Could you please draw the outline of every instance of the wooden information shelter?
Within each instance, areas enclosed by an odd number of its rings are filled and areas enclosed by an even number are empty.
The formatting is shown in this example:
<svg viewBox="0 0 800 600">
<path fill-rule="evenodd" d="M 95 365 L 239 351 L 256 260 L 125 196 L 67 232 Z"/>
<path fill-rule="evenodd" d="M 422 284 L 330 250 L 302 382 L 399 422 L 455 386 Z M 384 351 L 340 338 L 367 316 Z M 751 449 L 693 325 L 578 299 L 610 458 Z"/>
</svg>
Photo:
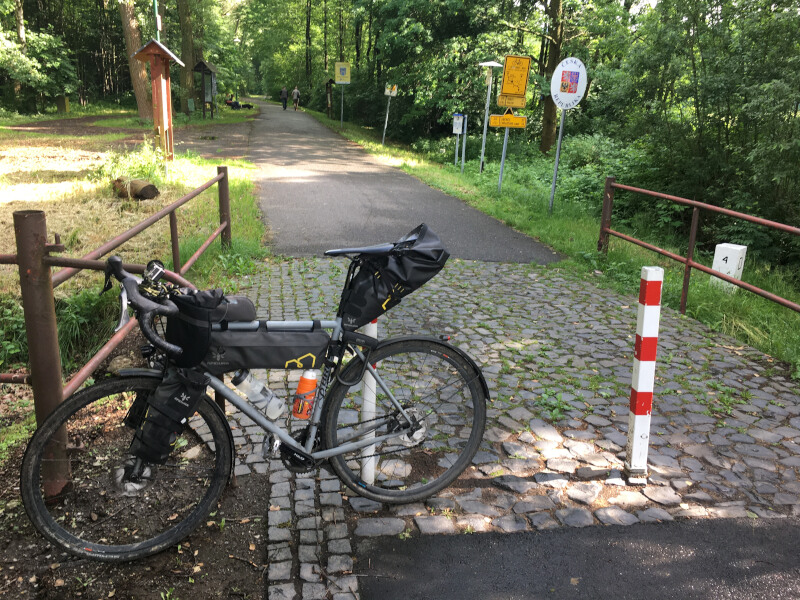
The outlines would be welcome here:
<svg viewBox="0 0 800 600">
<path fill-rule="evenodd" d="M 185 66 L 183 62 L 161 43 L 152 39 L 133 55 L 135 59 L 144 62 L 149 62 L 151 76 L 154 128 L 154 135 L 158 138 L 160 147 L 164 153 L 165 160 L 172 161 L 174 157 L 174 149 L 170 79 L 170 61 L 174 61 L 181 67 Z"/>
</svg>

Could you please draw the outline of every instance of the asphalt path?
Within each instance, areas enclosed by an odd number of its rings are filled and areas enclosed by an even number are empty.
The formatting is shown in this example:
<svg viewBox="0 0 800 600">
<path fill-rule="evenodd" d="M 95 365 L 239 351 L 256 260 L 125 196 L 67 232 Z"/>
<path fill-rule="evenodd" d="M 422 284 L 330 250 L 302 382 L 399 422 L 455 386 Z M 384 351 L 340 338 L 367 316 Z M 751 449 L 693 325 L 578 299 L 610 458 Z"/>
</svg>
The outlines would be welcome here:
<svg viewBox="0 0 800 600">
<path fill-rule="evenodd" d="M 800 598 L 800 521 L 796 519 L 753 520 L 747 519 L 711 519 L 654 524 L 559 529 L 543 532 L 470 534 L 425 536 L 403 540 L 393 537 L 372 538 L 358 543 L 356 567 L 362 599 L 369 600 L 478 600 L 585 599 L 759 599 L 786 600 Z"/>
<path fill-rule="evenodd" d="M 276 253 L 291 256 L 319 255 L 327 249 L 368 245 L 396 240 L 424 221 L 436 232 L 454 257 L 495 262 L 512 262 L 545 264 L 559 260 L 560 256 L 551 249 L 471 207 L 460 200 L 433 189 L 399 169 L 384 165 L 355 144 L 344 139 L 305 113 L 261 102 L 261 113 L 254 123 L 250 139 L 249 157 L 258 167 L 258 196 L 265 220 L 272 233 L 272 246 Z"/>
</svg>

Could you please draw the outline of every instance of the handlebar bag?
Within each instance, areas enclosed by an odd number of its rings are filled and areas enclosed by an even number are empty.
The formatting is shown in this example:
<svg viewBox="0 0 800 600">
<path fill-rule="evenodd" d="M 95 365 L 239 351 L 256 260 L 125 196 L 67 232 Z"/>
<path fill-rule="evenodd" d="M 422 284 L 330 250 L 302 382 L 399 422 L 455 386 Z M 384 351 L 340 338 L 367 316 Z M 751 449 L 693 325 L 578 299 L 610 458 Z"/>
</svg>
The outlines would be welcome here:
<svg viewBox="0 0 800 600">
<path fill-rule="evenodd" d="M 152 464 L 164 464 L 169 456 L 177 439 L 189 417 L 193 415 L 208 383 L 208 378 L 201 373 L 192 370 L 169 367 L 163 380 L 149 397 L 137 397 L 124 423 L 134 428 L 135 434 L 130 447 L 131 453 Z"/>
<path fill-rule="evenodd" d="M 167 318 L 167 324 L 165 336 L 166 341 L 179 346 L 183 349 L 183 353 L 173 361 L 177 367 L 194 367 L 200 363 L 208 350 L 210 342 L 212 314 L 219 314 L 224 297 L 221 289 L 201 291 L 191 291 L 185 294 L 174 295 L 171 299 L 180 308 L 177 316 Z"/>
<path fill-rule="evenodd" d="M 308 331 L 270 331 L 263 327 L 256 331 L 215 330 L 211 332 L 211 339 L 208 352 L 201 364 L 202 368 L 215 375 L 242 369 L 305 369 L 320 368 L 331 336 L 315 321 L 312 329 Z"/>
<path fill-rule="evenodd" d="M 399 303 L 401 299 L 419 288 L 436 275 L 444 266 L 450 255 L 436 234 L 424 222 L 397 242 L 394 249 L 386 256 L 360 256 L 358 269 L 343 292 L 340 304 L 339 314 L 343 319 L 343 327 L 347 330 L 354 330 L 370 322 Z"/>
</svg>

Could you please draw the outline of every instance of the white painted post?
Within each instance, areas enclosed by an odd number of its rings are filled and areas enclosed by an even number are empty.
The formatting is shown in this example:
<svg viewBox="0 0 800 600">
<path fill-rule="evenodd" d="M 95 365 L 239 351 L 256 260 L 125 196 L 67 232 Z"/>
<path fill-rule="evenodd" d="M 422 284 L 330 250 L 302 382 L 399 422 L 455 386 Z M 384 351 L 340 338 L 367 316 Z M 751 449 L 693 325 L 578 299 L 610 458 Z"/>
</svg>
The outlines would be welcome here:
<svg viewBox="0 0 800 600">
<path fill-rule="evenodd" d="M 629 484 L 647 484 L 647 460 L 650 430 L 660 312 L 661 294 L 664 275 L 663 269 L 659 267 L 642 267 L 635 344 L 635 352 L 632 377 L 625 469 Z"/>
<path fill-rule="evenodd" d="M 719 244 L 715 247 L 715 253 L 712 265 L 712 269 L 736 279 L 741 279 L 747 248 L 747 246 L 727 243 Z M 737 286 L 711 275 L 710 283 L 728 292 L 734 292 L 738 290 Z"/>
<path fill-rule="evenodd" d="M 372 375 L 367 372 L 364 376 L 363 403 L 362 402 L 361 421 L 368 421 L 375 418 L 376 406 L 376 383 Z M 376 450 L 375 444 L 366 447 L 362 450 L 361 469 L 361 479 L 368 484 L 374 484 L 375 476 L 376 457 L 373 456 Z M 363 333 L 371 337 L 377 338 L 378 334 L 377 318 L 363 327 Z M 375 434 L 374 431 L 367 435 L 374 438 Z"/>
</svg>

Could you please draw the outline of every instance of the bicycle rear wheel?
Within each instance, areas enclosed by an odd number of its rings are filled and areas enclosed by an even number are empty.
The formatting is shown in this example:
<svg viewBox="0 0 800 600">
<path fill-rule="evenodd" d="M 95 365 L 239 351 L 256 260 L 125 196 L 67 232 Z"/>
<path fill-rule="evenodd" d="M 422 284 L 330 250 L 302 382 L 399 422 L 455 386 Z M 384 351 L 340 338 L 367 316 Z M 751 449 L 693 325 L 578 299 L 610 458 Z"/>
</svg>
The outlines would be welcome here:
<svg viewBox="0 0 800 600">
<path fill-rule="evenodd" d="M 486 394 L 480 370 L 451 346 L 430 338 L 406 338 L 385 342 L 368 356 L 387 388 L 407 413 L 419 422 L 419 428 L 390 438 L 367 448 L 332 457 L 330 463 L 335 472 L 346 485 L 358 494 L 380 502 L 397 503 L 415 502 L 431 496 L 453 482 L 467 467 L 477 451 L 484 431 L 486 414 Z M 364 404 L 363 381 L 349 387 L 335 380 L 327 397 L 324 429 L 328 448 L 390 434 L 407 428 L 406 421 L 383 389 L 377 385 L 374 411 Z M 361 360 L 354 360 L 343 371 L 340 378 L 346 382 L 357 378 L 362 366 Z"/>
<path fill-rule="evenodd" d="M 75 394 L 58 407 L 32 437 L 25 454 L 21 474 L 21 493 L 29 518 L 44 536 L 74 554 L 104 561 L 126 561 L 154 554 L 182 540 L 212 511 L 230 476 L 233 452 L 232 438 L 229 427 L 220 409 L 205 394 L 175 445 L 175 449 L 164 465 L 144 465 L 141 478 L 132 481 L 127 475 L 136 460 L 128 451 L 134 432 L 122 423 L 134 399 L 151 394 L 161 381 L 157 377 L 119 377 L 100 382 Z"/>
</svg>

